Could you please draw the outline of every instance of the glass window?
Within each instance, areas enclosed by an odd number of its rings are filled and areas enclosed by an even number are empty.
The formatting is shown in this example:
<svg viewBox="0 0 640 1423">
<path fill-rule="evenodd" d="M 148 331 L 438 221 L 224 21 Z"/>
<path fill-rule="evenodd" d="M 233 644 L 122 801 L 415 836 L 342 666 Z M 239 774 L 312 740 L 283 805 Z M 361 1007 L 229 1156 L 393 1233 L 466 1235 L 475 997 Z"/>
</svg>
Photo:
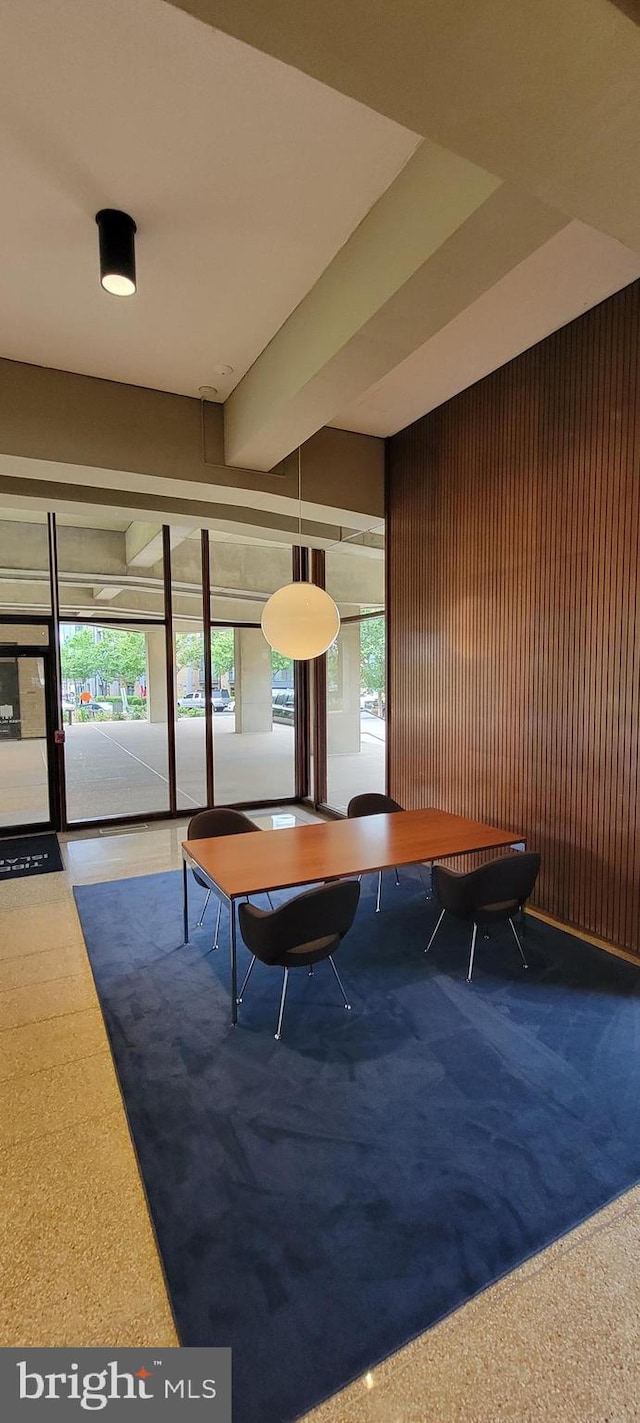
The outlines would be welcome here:
<svg viewBox="0 0 640 1423">
<path fill-rule="evenodd" d="M 187 629 L 181 620 L 174 627 L 174 664 L 176 720 L 176 772 L 178 808 L 190 811 L 207 805 L 205 718 L 206 699 L 205 694 L 204 635 L 201 621 L 199 625 L 190 622 Z"/>
<path fill-rule="evenodd" d="M 48 823 L 50 819 L 45 670 L 45 656 L 3 655 L 0 659 L 0 828 Z"/>
<path fill-rule="evenodd" d="M 34 614 L 45 615 L 51 612 L 47 519 L 45 514 L 9 509 L 0 509 L 0 615 Z"/>
<path fill-rule="evenodd" d="M 293 663 L 272 652 L 260 629 L 246 626 L 212 629 L 215 799 L 218 804 L 271 800 L 275 802 L 295 794 L 295 703 L 293 687 Z"/>
<path fill-rule="evenodd" d="M 291 547 L 253 536 L 245 542 L 211 533 L 210 537 L 211 609 L 212 622 L 232 624 L 212 627 L 212 660 L 214 695 L 214 775 L 216 804 L 228 804 L 266 800 L 276 801 L 295 795 L 295 712 L 293 690 L 293 662 L 271 651 L 260 629 L 261 612 L 269 595 L 292 578 Z"/>
<path fill-rule="evenodd" d="M 81 622 L 90 619 L 112 618 L 120 620 L 164 619 L 162 525 L 132 521 L 125 512 L 114 510 L 113 514 L 79 515 L 60 515 L 56 516 L 60 610 L 70 621 Z"/>
<path fill-rule="evenodd" d="M 6 645 L 37 646 L 45 647 L 49 645 L 49 625 L 45 623 L 38 624 L 30 623 L 17 623 L 0 621 L 0 644 Z"/>
<path fill-rule="evenodd" d="M 176 527 L 170 530 L 176 727 L 176 792 L 178 809 L 192 812 L 207 805 L 204 639 L 202 611 L 202 562 L 200 530 Z"/>
<path fill-rule="evenodd" d="M 337 639 L 327 653 L 327 801 L 331 807 L 344 813 L 351 798 L 357 794 L 385 790 L 386 782 L 385 622 L 384 611 L 384 546 L 381 533 L 338 550 L 328 550 L 326 557 L 326 587 L 340 609 L 341 625 Z"/>
<path fill-rule="evenodd" d="M 66 728 L 65 759 L 68 819 L 72 822 L 169 810 L 165 626 L 137 628 L 66 622 L 60 627 L 63 714 Z"/>
</svg>

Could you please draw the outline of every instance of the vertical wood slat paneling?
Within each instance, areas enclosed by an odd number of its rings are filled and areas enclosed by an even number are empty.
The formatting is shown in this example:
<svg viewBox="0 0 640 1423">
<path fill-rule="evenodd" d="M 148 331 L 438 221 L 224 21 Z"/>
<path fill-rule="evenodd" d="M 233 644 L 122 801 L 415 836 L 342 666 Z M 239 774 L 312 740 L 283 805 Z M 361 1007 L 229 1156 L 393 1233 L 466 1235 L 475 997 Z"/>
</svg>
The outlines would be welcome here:
<svg viewBox="0 0 640 1423">
<path fill-rule="evenodd" d="M 388 441 L 387 527 L 389 658 L 389 790 L 408 807 L 436 806 L 522 830 L 544 859 L 535 902 L 549 914 L 640 954 L 639 682 L 640 678 L 640 283 L 635 283 Z"/>
</svg>

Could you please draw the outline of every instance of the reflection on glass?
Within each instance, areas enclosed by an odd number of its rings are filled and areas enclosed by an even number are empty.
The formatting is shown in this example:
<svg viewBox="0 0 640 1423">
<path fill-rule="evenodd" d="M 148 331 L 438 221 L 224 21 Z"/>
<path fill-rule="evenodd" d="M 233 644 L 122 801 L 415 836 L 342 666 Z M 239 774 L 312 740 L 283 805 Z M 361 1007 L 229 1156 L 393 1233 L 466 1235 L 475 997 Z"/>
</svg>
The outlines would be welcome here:
<svg viewBox="0 0 640 1423">
<path fill-rule="evenodd" d="M 350 799 L 357 794 L 376 791 L 384 792 L 386 771 L 385 762 L 385 621 L 383 616 L 342 623 L 339 636 L 327 655 L 327 800 L 332 808 L 345 812 Z"/>
<path fill-rule="evenodd" d="M 294 719 L 293 662 L 271 651 L 260 628 L 212 629 L 215 794 L 219 804 L 281 799 L 293 795 L 295 787 L 294 763 L 295 745 Z"/>
<path fill-rule="evenodd" d="M 22 623 L 4 622 L 0 621 L 0 644 L 7 645 L 17 645 L 27 647 L 47 647 L 49 643 L 49 624 Z"/>
<path fill-rule="evenodd" d="M 139 629 L 104 627 L 95 624 L 65 623 L 60 628 L 63 714 L 66 726 L 66 778 L 68 818 L 73 821 L 131 815 L 169 809 L 166 673 L 164 627 Z"/>
<path fill-rule="evenodd" d="M 0 513 L 0 568 L 2 572 L 0 595 L 0 611 L 7 614 L 49 614 L 51 610 L 49 570 L 48 537 L 46 515 L 28 511 L 2 509 Z M 26 644 L 29 638 L 17 638 Z M 34 641 L 41 642 L 41 635 Z"/>
<path fill-rule="evenodd" d="M 338 604 L 342 620 L 338 637 L 327 655 L 327 801 L 331 807 L 344 813 L 351 798 L 357 794 L 369 792 L 384 792 L 386 779 L 385 748 L 385 639 L 384 596 L 384 533 L 382 524 L 357 540 L 327 551 L 325 567 L 326 587 Z"/>
<path fill-rule="evenodd" d="M 264 800 L 277 801 L 295 794 L 295 742 L 292 661 L 272 652 L 262 633 L 259 622 L 265 602 L 272 592 L 291 579 L 292 559 L 290 546 L 263 539 L 254 530 L 250 539 L 210 536 L 211 606 L 212 621 L 229 624 L 212 628 L 212 658 L 214 693 L 214 767 L 216 803 L 229 804 Z"/>
<path fill-rule="evenodd" d="M 0 657 L 0 827 L 46 824 L 50 820 L 46 724 L 45 676 L 43 657 Z"/>
<path fill-rule="evenodd" d="M 207 805 L 206 772 L 204 635 L 201 623 L 199 630 L 175 632 L 174 647 L 176 720 L 176 768 L 178 808 L 193 811 Z"/>
<path fill-rule="evenodd" d="M 60 609 L 70 618 L 78 622 L 88 619 L 106 617 L 126 621 L 138 618 L 162 619 L 164 615 L 162 525 L 132 521 L 125 513 L 109 515 L 84 516 L 60 515 L 56 519 Z"/>
<path fill-rule="evenodd" d="M 183 526 L 175 526 L 170 528 L 173 627 L 174 635 L 174 678 L 176 753 L 176 792 L 178 809 L 191 812 L 207 805 L 204 638 L 202 607 L 202 559 L 200 531 Z"/>
</svg>

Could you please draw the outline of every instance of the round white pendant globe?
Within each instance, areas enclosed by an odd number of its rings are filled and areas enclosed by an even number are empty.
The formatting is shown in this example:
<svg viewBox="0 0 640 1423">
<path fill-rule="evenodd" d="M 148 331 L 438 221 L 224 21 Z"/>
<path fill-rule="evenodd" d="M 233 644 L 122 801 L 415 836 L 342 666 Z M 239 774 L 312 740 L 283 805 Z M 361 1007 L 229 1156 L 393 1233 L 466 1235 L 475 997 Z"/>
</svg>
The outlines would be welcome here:
<svg viewBox="0 0 640 1423">
<path fill-rule="evenodd" d="M 296 582 L 281 587 L 270 597 L 263 610 L 261 624 L 264 635 L 271 648 L 282 655 L 295 660 L 307 660 L 315 658 L 327 650 L 337 635 L 340 625 L 340 617 L 335 603 L 325 591 L 313 584 L 306 582 Z"/>
</svg>

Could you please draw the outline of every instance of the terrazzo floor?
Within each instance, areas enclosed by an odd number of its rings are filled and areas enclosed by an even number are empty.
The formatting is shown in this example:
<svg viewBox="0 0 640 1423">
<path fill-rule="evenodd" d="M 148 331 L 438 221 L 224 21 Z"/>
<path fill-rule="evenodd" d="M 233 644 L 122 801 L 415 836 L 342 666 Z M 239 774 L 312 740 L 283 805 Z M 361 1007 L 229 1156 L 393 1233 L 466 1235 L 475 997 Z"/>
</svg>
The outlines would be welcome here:
<svg viewBox="0 0 640 1423">
<path fill-rule="evenodd" d="M 66 871 L 0 885 L 0 1143 L 0 1345 L 168 1345 L 177 1342 L 153 1234 L 72 895 L 73 884 L 177 869 L 185 826 L 178 822 L 127 832 L 71 836 L 62 844 Z M 636 1341 L 640 1306 L 640 1188 L 634 1189 L 306 1417 L 306 1423 L 634 1423 L 640 1415 L 640 1352 Z M 258 823 L 273 823 L 262 811 Z"/>
</svg>

